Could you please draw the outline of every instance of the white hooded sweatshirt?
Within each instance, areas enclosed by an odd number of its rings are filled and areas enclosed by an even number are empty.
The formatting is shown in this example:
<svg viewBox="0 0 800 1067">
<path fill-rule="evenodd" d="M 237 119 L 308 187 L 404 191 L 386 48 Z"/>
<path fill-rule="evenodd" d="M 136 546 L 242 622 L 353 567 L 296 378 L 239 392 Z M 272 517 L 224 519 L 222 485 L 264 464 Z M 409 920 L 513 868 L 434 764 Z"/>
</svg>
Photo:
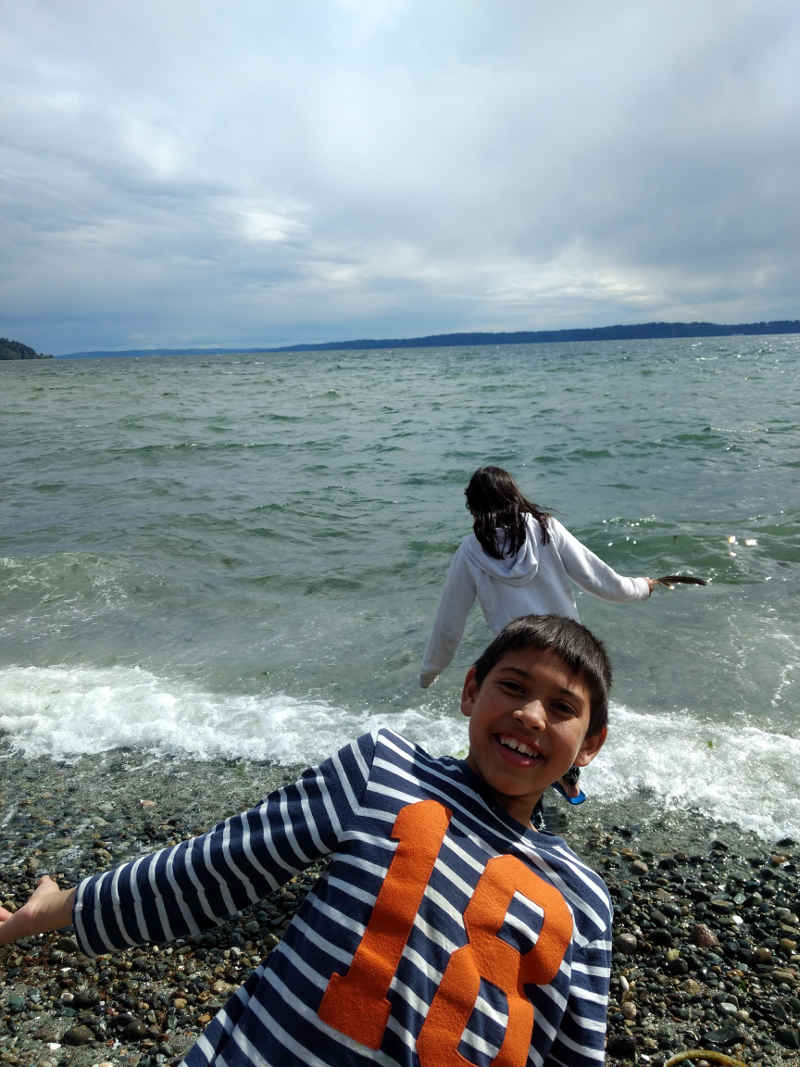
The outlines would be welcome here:
<svg viewBox="0 0 800 1067">
<path fill-rule="evenodd" d="M 487 554 L 473 532 L 464 538 L 455 553 L 448 571 L 432 632 L 422 662 L 420 685 L 427 689 L 451 661 L 461 639 L 469 610 L 477 596 L 489 627 L 496 635 L 511 619 L 528 614 L 553 614 L 580 619 L 569 578 L 585 591 L 607 600 L 621 602 L 644 600 L 651 594 L 646 577 L 622 577 L 583 545 L 552 515 L 547 520 L 548 541 L 543 545 L 541 525 L 533 516 L 527 514 L 527 539 L 515 556 L 497 559 Z"/>
</svg>

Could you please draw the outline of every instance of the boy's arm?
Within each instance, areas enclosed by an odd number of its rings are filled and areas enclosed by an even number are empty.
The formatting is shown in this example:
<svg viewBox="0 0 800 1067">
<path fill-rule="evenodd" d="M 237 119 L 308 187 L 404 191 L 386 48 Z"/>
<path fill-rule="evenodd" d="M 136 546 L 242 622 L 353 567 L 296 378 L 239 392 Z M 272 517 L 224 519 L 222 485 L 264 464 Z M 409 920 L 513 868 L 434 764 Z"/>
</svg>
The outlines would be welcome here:
<svg viewBox="0 0 800 1067">
<path fill-rule="evenodd" d="M 260 805 L 223 822 L 208 833 L 82 881 L 76 891 L 72 918 L 81 950 L 90 956 L 147 942 L 163 942 L 197 934 L 257 902 L 315 860 L 332 852 L 351 822 L 354 804 L 358 805 L 370 771 L 375 742 L 371 735 L 364 735 L 315 768 L 308 769 L 298 781 L 270 794 Z"/>
<path fill-rule="evenodd" d="M 76 888 L 60 889 L 48 875 L 40 879 L 38 886 L 26 903 L 13 913 L 0 906 L 0 945 L 9 944 L 22 938 L 36 934 L 48 932 L 68 926 L 72 923 L 72 912 Z"/>
<path fill-rule="evenodd" d="M 75 889 L 61 890 L 51 878 L 45 876 L 29 899 L 16 913 L 0 907 L 0 944 L 73 924 L 82 951 L 89 956 L 149 941 L 166 941 L 205 930 L 253 903 L 315 860 L 331 851 L 349 823 L 354 805 L 358 805 L 369 775 L 374 751 L 374 737 L 365 734 L 319 766 L 306 771 L 300 780 L 271 794 L 257 807 L 219 824 L 207 834 L 83 880 Z"/>
</svg>

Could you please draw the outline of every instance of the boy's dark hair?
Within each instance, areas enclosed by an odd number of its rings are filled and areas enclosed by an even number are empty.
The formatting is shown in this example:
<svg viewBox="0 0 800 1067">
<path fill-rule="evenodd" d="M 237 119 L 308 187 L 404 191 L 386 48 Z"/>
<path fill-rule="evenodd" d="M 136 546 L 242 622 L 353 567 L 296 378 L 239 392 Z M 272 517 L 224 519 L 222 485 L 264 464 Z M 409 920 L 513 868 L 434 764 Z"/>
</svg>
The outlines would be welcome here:
<svg viewBox="0 0 800 1067">
<path fill-rule="evenodd" d="M 608 695 L 612 679 L 611 665 L 603 644 L 582 624 L 570 618 L 553 615 L 527 615 L 512 620 L 497 635 L 474 664 L 476 682 L 479 688 L 488 674 L 504 655 L 509 652 L 530 648 L 553 652 L 575 673 L 581 676 L 590 692 L 591 699 L 588 735 L 596 734 L 608 724 Z"/>
</svg>

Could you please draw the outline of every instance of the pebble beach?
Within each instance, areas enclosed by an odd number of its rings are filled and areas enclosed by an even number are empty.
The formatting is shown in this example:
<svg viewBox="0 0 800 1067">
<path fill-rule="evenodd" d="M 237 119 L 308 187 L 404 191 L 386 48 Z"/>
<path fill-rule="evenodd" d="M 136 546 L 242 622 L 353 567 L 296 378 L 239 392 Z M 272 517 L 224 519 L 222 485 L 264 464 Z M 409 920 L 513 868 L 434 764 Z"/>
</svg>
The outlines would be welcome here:
<svg viewBox="0 0 800 1067">
<path fill-rule="evenodd" d="M 615 939 L 606 1063 L 662 1066 L 688 1049 L 708 1050 L 716 1057 L 681 1059 L 683 1064 L 744 1063 L 749 1067 L 800 1064 L 800 845 L 788 837 L 769 843 L 729 826 L 677 811 L 640 826 L 633 816 L 625 825 L 605 826 L 593 819 L 591 802 L 570 811 L 553 796 L 548 824 L 605 877 L 615 903 Z M 70 929 L 0 949 L 0 1063 L 29 1067 L 150 1067 L 176 1063 L 214 1013 L 273 946 L 320 870 L 314 866 L 254 908 L 196 939 L 134 949 L 92 960 L 81 955 Z M 86 874 L 207 830 L 220 818 L 246 808 L 295 775 L 283 768 L 241 760 L 210 764 L 120 750 L 67 763 L 22 758 L 0 746 L 3 788 L 0 810 L 0 901 L 11 910 L 21 904 L 44 872 L 69 885 Z"/>
</svg>

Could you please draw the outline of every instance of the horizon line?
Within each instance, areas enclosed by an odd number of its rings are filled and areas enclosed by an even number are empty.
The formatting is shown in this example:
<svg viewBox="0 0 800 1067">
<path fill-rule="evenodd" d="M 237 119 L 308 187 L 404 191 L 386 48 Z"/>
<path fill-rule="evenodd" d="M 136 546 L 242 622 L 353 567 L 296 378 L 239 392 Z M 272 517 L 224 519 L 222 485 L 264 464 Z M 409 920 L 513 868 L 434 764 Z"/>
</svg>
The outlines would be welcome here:
<svg viewBox="0 0 800 1067">
<path fill-rule="evenodd" d="M 732 324 L 722 324 L 705 321 L 681 322 L 650 321 L 646 323 L 595 327 L 579 327 L 545 330 L 497 331 L 464 331 L 399 338 L 365 338 L 320 342 L 299 342 L 291 344 L 229 347 L 220 345 L 117 349 L 82 350 L 58 354 L 52 358 L 73 358 L 97 356 L 196 355 L 228 355 L 303 351 L 364 350 L 417 347 L 465 347 L 489 342 L 499 344 L 528 344 L 572 341 L 646 339 L 747 334 L 800 333 L 800 320 L 773 320 Z"/>
</svg>

